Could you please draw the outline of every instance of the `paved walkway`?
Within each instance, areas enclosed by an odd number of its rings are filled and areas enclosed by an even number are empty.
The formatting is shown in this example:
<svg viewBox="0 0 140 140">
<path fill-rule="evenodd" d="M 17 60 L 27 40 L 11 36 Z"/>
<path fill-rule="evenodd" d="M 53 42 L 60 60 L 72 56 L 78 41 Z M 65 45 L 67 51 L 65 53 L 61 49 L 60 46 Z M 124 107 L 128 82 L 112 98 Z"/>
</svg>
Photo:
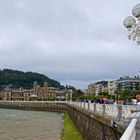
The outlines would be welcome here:
<svg viewBox="0 0 140 140">
<path fill-rule="evenodd" d="M 137 121 L 136 128 L 136 140 L 140 140 L 140 116 Z"/>
</svg>

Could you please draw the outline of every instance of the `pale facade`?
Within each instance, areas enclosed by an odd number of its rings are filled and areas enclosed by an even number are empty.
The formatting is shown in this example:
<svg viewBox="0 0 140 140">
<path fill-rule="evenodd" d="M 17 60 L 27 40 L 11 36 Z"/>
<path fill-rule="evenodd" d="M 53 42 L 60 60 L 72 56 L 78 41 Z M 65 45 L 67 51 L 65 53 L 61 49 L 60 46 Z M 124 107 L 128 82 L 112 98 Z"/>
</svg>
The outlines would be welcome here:
<svg viewBox="0 0 140 140">
<path fill-rule="evenodd" d="M 106 87 L 101 84 L 93 83 L 92 83 L 88 85 L 88 94 L 93 94 L 97 95 L 101 92 L 106 91 Z"/>
<path fill-rule="evenodd" d="M 113 81 L 108 81 L 107 88 L 109 94 L 114 94 L 117 88 L 117 81 L 115 80 L 111 80 Z"/>
<path fill-rule="evenodd" d="M 44 87 L 40 87 L 37 82 L 34 82 L 33 87 L 33 89 L 32 90 L 20 89 L 5 89 L 5 90 L 0 92 L 0 99 L 3 100 L 19 100 L 26 101 L 34 99 L 43 99 L 41 100 L 45 99 L 52 98 L 67 99 L 65 100 L 69 99 L 72 100 L 72 90 L 66 90 L 68 89 L 60 90 L 57 88 L 52 87 L 48 87 L 48 83 L 46 82 L 44 83 Z"/>
<path fill-rule="evenodd" d="M 87 90 L 88 92 L 86 93 L 91 94 L 95 93 L 95 83 L 92 83 L 88 85 L 88 89 Z"/>
<path fill-rule="evenodd" d="M 26 101 L 30 100 L 34 95 L 35 93 L 31 90 L 20 90 L 22 89 L 17 90 L 13 90 L 8 89 L 4 91 L 3 90 L 2 96 L 2 100 L 20 100 L 24 101 L 22 100 Z"/>
<path fill-rule="evenodd" d="M 39 99 L 55 98 L 65 99 L 64 98 L 67 100 L 68 99 L 72 99 L 72 90 L 69 89 L 68 91 L 68 89 L 60 90 L 58 88 L 52 87 L 48 87 L 48 83 L 46 82 L 44 83 L 44 87 L 39 87 L 41 86 L 36 83 L 38 82 L 34 82 L 33 89 L 34 93 L 36 94 Z"/>
</svg>

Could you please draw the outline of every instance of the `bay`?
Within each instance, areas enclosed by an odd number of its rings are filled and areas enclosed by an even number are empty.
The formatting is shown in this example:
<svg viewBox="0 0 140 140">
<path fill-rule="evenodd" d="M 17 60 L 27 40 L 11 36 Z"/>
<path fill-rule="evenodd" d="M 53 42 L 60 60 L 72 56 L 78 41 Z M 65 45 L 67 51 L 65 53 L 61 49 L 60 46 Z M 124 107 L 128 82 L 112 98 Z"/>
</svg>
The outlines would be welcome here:
<svg viewBox="0 0 140 140">
<path fill-rule="evenodd" d="M 0 140 L 61 140 L 61 133 L 63 126 L 63 113 L 52 112 L 38 111 L 21 110 L 5 109 L 0 109 Z"/>
</svg>

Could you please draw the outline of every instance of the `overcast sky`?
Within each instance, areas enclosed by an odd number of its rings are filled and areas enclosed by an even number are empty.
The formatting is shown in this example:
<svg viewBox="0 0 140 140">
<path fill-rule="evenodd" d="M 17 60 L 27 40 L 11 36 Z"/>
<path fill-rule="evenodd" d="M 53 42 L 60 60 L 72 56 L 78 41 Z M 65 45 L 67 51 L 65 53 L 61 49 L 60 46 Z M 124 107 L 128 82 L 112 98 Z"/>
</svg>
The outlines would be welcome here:
<svg viewBox="0 0 140 140">
<path fill-rule="evenodd" d="M 0 0 L 0 68 L 5 70 L 5 68 L 37 72 L 44 74 L 53 79 L 57 80 L 63 84 L 73 85 L 74 86 L 82 89 L 86 88 L 89 83 L 101 80 L 106 80 L 117 79 L 121 76 L 129 75 L 132 76 L 138 75 L 138 71 L 140 70 L 140 46 L 137 46 L 135 42 L 127 40 L 127 30 L 124 28 L 122 23 L 124 18 L 130 15 L 133 7 L 140 2 L 139 0 Z"/>
</svg>

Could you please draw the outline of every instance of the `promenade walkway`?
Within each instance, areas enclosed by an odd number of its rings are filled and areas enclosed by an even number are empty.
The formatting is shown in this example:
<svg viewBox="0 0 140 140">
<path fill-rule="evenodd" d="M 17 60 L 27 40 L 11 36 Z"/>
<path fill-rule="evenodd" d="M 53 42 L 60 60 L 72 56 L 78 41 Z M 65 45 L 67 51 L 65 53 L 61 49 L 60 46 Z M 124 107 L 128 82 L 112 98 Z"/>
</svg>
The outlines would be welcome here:
<svg viewBox="0 0 140 140">
<path fill-rule="evenodd" d="M 128 126 L 132 119 L 136 118 L 137 122 L 136 121 L 136 126 L 134 126 L 134 130 L 130 129 L 131 131 L 126 132 L 129 133 L 133 133 L 131 134 L 129 139 L 125 139 L 125 138 L 121 140 L 140 140 L 140 112 L 131 113 L 130 109 L 137 109 L 140 107 L 136 105 L 122 105 L 106 104 L 98 104 L 83 102 L 71 102 L 69 103 L 75 106 L 77 106 L 82 109 L 85 109 L 91 112 L 95 112 L 100 114 L 101 115 L 105 116 L 110 117 L 114 120 L 116 121 L 120 121 L 124 122 L 125 125 L 129 127 L 132 127 L 132 125 L 130 126 Z M 128 135 L 127 133 L 126 135 Z"/>
</svg>

